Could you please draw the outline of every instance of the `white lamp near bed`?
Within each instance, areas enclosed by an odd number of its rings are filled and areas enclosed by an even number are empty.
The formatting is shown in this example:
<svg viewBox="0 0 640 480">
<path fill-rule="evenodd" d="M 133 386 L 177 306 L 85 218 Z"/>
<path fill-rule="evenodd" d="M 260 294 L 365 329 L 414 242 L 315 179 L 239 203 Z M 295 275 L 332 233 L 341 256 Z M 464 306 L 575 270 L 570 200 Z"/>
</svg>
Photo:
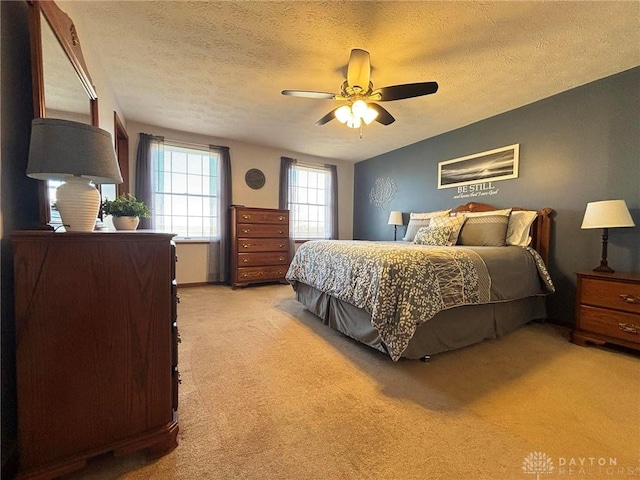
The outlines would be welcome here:
<svg viewBox="0 0 640 480">
<path fill-rule="evenodd" d="M 389 217 L 388 224 L 394 226 L 394 241 L 396 241 L 397 233 L 397 226 L 399 225 L 403 225 L 402 211 L 391 211 Z"/>
<path fill-rule="evenodd" d="M 635 225 L 624 200 L 607 200 L 587 203 L 581 229 L 591 229 L 602 228 L 602 257 L 600 265 L 592 270 L 599 272 L 612 273 L 615 271 L 607 265 L 607 254 L 608 228 L 629 227 L 634 227 Z"/>
</svg>

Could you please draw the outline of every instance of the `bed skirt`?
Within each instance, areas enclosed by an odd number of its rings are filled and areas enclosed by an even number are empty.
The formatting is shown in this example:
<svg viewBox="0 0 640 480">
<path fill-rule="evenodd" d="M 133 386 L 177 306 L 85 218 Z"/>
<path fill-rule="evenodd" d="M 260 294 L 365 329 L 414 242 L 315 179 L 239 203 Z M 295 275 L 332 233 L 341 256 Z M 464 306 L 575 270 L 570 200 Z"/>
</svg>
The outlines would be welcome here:
<svg viewBox="0 0 640 480">
<path fill-rule="evenodd" d="M 545 296 L 531 296 L 523 299 L 505 302 L 457 307 L 442 311 L 426 322 L 419 326 L 402 356 L 411 359 L 416 359 L 478 343 L 486 339 L 493 339 L 508 333 L 533 320 L 546 319 L 546 309 Z M 386 348 L 372 324 L 370 315 L 364 310 L 329 295 L 305 284 L 298 282 L 296 286 L 296 299 L 304 305 L 327 325 L 360 342 L 386 353 Z"/>
</svg>

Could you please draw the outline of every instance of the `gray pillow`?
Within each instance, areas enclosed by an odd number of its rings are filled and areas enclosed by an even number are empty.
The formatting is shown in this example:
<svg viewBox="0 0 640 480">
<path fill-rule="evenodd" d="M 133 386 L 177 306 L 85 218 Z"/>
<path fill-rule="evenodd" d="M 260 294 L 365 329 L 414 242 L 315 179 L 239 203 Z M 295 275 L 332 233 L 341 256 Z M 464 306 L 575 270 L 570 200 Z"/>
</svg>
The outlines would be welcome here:
<svg viewBox="0 0 640 480">
<path fill-rule="evenodd" d="M 505 246 L 506 242 L 506 237 L 509 219 L 509 215 L 485 215 L 487 216 L 468 217 L 464 223 L 458 237 L 458 244 L 469 246 Z"/>
</svg>

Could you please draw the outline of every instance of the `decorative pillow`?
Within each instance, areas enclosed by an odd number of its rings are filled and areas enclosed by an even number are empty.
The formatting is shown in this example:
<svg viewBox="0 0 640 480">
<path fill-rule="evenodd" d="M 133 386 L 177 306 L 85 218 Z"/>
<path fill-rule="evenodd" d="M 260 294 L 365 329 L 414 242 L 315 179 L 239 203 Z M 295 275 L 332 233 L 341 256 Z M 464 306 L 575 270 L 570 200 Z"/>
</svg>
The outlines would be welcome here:
<svg viewBox="0 0 640 480">
<path fill-rule="evenodd" d="M 506 243 L 508 245 L 527 246 L 531 243 L 530 230 L 531 226 L 537 216 L 537 211 L 526 211 L 513 211 L 510 217 L 507 230 Z"/>
<path fill-rule="evenodd" d="M 466 219 L 466 217 L 462 216 L 458 216 L 452 217 L 447 216 L 443 217 L 435 217 L 431 219 L 429 226 L 430 228 L 447 227 L 451 227 L 451 232 L 448 240 L 446 244 L 448 246 L 455 245 L 457 241 L 460 230 L 462 226 Z"/>
<path fill-rule="evenodd" d="M 447 216 L 451 210 L 445 210 L 423 213 L 417 213 L 411 212 L 409 222 L 407 228 L 406 233 L 402 240 L 411 242 L 413 241 L 418 230 L 423 227 L 428 226 L 431 218 L 443 216 Z"/>
<path fill-rule="evenodd" d="M 477 212 L 463 211 L 465 212 L 458 212 L 457 215 L 463 215 L 467 217 L 475 217 L 491 215 L 504 215 L 509 216 L 513 209 L 509 208 L 510 209 L 493 210 L 489 211 Z"/>
<path fill-rule="evenodd" d="M 467 217 L 458 237 L 458 244 L 469 246 L 505 246 L 507 230 L 509 219 L 509 215 L 483 215 L 477 216 Z"/>
<path fill-rule="evenodd" d="M 415 236 L 413 243 L 416 244 L 434 246 L 446 246 L 448 243 L 452 228 L 448 226 L 444 227 L 423 227 L 419 229 Z"/>
</svg>

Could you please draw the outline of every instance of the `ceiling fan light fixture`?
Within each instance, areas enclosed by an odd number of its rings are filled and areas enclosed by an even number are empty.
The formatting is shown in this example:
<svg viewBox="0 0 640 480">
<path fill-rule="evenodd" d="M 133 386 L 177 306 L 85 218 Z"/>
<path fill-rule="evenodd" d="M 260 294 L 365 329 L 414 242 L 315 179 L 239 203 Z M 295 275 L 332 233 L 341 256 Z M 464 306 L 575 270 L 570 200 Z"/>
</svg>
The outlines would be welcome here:
<svg viewBox="0 0 640 480">
<path fill-rule="evenodd" d="M 351 115 L 346 124 L 349 128 L 360 128 L 361 124 L 361 119 L 360 117 L 355 115 Z"/>
<path fill-rule="evenodd" d="M 367 104 L 363 101 L 363 100 L 359 99 L 354 102 L 353 103 L 351 108 L 354 115 L 362 118 L 366 112 L 368 108 Z"/>
<path fill-rule="evenodd" d="M 366 125 L 368 125 L 374 121 L 377 117 L 378 116 L 378 112 L 374 109 L 368 106 L 364 112 L 361 116 L 362 119 Z"/>
<path fill-rule="evenodd" d="M 344 105 L 340 107 L 335 111 L 335 116 L 337 120 L 344 124 L 345 123 L 349 120 L 352 115 L 351 110 L 348 105 Z"/>
</svg>

